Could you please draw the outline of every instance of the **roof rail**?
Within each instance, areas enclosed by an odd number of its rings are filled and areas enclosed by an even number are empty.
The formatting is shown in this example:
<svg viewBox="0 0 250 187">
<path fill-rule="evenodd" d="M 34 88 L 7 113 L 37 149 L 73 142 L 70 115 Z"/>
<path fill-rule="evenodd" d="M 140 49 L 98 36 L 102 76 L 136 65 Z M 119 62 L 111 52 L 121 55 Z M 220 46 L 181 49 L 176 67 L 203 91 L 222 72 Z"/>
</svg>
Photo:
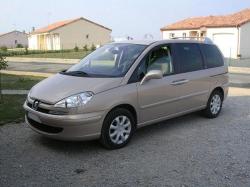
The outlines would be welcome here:
<svg viewBox="0 0 250 187">
<path fill-rule="evenodd" d="M 210 38 L 206 37 L 173 37 L 170 39 L 176 39 L 191 40 L 196 40 L 201 41 L 207 44 L 213 44 L 213 42 Z"/>
</svg>

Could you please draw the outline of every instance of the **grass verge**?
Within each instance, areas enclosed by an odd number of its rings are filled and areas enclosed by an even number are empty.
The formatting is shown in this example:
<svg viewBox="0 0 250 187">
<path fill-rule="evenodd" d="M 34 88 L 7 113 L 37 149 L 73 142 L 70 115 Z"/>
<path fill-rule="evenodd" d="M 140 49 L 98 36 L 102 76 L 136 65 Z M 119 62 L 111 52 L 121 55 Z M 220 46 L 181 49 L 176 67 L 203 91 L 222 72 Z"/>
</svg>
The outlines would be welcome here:
<svg viewBox="0 0 250 187">
<path fill-rule="evenodd" d="M 37 58 L 54 58 L 71 59 L 81 59 L 89 54 L 92 51 L 81 51 L 75 52 L 77 51 L 73 51 L 69 52 L 60 52 L 50 53 L 36 54 L 32 54 L 24 55 L 14 56 L 16 57 L 20 57 Z"/>
<path fill-rule="evenodd" d="M 1 125 L 12 122 L 20 122 L 24 121 L 24 115 L 25 113 L 23 108 L 22 107 L 24 102 L 26 98 L 26 95 L 3 95 L 3 98 L 1 102 L 0 100 L 0 125 Z"/>
<path fill-rule="evenodd" d="M 28 90 L 34 85 L 44 79 L 44 77 L 26 76 L 15 75 L 1 74 L 2 89 L 7 89 L 11 90 L 12 89 L 19 90 L 23 89 L 24 90 Z"/>
</svg>

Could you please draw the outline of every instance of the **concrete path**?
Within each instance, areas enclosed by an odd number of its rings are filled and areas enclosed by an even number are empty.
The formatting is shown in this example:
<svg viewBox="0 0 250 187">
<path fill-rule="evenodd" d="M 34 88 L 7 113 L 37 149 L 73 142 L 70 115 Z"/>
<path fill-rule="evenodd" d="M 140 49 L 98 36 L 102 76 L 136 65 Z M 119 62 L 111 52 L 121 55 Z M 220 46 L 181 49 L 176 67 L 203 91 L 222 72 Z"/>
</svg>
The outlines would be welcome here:
<svg viewBox="0 0 250 187">
<path fill-rule="evenodd" d="M 29 90 L 1 90 L 1 93 L 4 95 L 27 95 L 29 92 Z"/>
</svg>

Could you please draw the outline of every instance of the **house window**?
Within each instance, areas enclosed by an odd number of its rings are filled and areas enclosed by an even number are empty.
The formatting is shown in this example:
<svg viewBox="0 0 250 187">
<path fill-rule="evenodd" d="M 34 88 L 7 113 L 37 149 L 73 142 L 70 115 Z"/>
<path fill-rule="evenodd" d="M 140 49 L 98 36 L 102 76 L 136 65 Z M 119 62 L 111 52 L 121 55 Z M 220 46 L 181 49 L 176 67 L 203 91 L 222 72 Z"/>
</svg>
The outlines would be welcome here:
<svg viewBox="0 0 250 187">
<path fill-rule="evenodd" d="M 174 33 L 170 33 L 169 36 L 169 38 L 174 38 L 175 36 L 175 34 Z"/>
<path fill-rule="evenodd" d="M 86 39 L 89 39 L 89 34 L 87 34 L 86 37 Z"/>
<path fill-rule="evenodd" d="M 19 41 L 15 40 L 15 44 L 19 43 L 17 42 Z"/>
<path fill-rule="evenodd" d="M 182 34 L 183 38 L 186 38 L 186 33 L 184 33 Z"/>
</svg>

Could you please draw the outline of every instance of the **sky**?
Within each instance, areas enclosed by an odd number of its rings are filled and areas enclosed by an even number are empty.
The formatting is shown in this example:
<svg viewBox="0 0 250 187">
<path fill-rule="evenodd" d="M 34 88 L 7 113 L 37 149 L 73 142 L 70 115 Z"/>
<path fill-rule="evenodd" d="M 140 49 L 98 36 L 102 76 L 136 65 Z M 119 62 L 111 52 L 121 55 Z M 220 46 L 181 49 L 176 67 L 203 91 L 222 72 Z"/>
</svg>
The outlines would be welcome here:
<svg viewBox="0 0 250 187">
<path fill-rule="evenodd" d="M 29 32 L 33 27 L 37 28 L 42 27 L 54 22 L 64 20 L 81 17 L 89 19 L 112 29 L 112 36 L 115 37 L 130 36 L 136 39 L 143 39 L 146 34 L 152 35 L 154 39 L 160 39 L 161 35 L 160 28 L 164 26 L 189 17 L 213 15 L 222 15 L 236 12 L 246 8 L 250 8 L 250 0 L 168 0 L 39 0 L 0 0 L 1 11 L 0 12 L 0 33 L 8 32 L 15 29 L 17 30 Z"/>
</svg>

